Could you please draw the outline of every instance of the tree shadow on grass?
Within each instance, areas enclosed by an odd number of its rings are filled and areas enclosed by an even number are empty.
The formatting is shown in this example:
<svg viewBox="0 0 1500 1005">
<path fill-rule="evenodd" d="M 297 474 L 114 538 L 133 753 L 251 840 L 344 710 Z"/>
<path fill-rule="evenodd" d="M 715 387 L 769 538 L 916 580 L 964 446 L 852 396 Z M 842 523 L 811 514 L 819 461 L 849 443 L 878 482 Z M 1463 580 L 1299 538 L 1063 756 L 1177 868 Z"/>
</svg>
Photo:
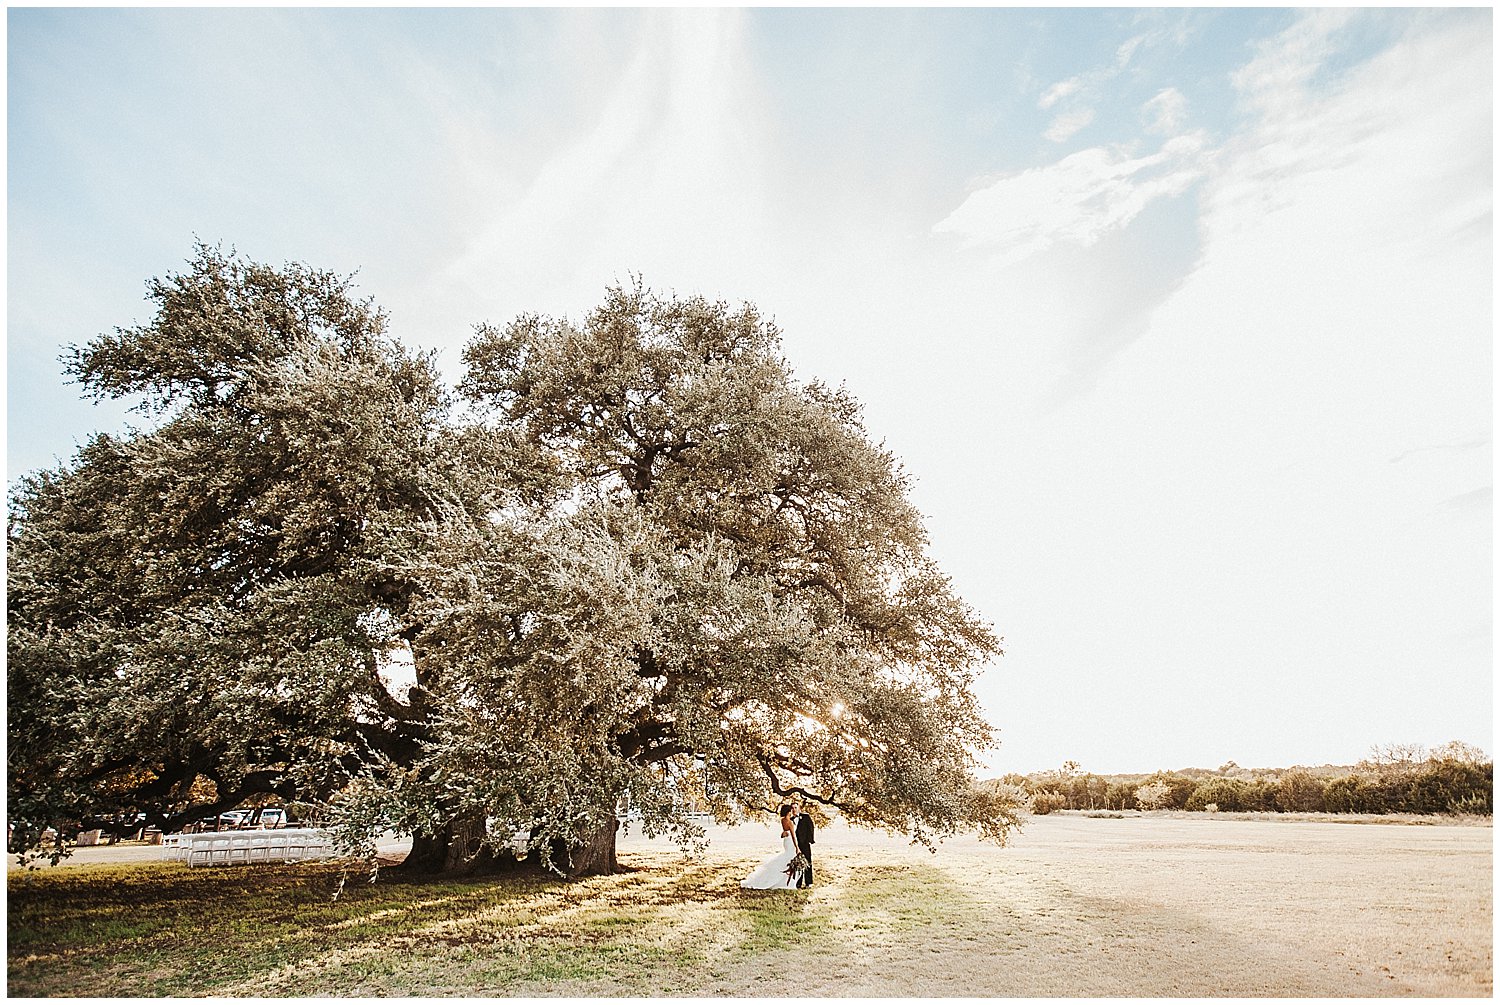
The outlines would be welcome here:
<svg viewBox="0 0 1500 1005">
<path fill-rule="evenodd" d="M 192 869 L 173 864 L 61 870 L 56 872 L 10 874 L 8 888 L 9 991 L 13 994 L 194 994 L 330 951 L 392 939 L 432 922 L 518 906 L 561 882 L 520 877 L 500 883 L 492 879 L 442 877 L 418 881 L 386 873 L 373 885 L 362 868 L 323 863 Z"/>
</svg>

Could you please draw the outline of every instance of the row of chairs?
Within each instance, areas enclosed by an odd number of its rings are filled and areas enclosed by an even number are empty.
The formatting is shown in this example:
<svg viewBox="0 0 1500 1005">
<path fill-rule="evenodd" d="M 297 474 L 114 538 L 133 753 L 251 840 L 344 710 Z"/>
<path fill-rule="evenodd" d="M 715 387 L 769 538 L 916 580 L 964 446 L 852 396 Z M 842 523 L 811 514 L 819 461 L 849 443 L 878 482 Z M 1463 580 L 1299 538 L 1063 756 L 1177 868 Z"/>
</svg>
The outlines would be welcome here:
<svg viewBox="0 0 1500 1005">
<path fill-rule="evenodd" d="M 334 853 L 331 837 L 324 831 L 311 828 L 291 828 L 272 831 L 178 834 L 163 836 L 162 859 L 181 861 L 189 866 L 245 864 L 257 862 L 284 862 L 307 861 L 332 857 Z"/>
</svg>

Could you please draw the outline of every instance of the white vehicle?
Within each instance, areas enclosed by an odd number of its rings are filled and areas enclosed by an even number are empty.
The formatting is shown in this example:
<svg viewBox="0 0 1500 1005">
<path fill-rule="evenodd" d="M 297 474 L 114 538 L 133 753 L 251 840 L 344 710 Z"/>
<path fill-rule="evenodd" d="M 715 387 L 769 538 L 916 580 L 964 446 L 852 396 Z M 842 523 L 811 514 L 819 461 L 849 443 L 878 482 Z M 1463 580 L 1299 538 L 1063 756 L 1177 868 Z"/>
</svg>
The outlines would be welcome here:
<svg viewBox="0 0 1500 1005">
<path fill-rule="evenodd" d="M 198 828 L 202 831 L 210 831 L 214 832 L 236 829 L 240 824 L 244 816 L 243 811 L 232 810 L 204 817 L 198 822 Z"/>
</svg>

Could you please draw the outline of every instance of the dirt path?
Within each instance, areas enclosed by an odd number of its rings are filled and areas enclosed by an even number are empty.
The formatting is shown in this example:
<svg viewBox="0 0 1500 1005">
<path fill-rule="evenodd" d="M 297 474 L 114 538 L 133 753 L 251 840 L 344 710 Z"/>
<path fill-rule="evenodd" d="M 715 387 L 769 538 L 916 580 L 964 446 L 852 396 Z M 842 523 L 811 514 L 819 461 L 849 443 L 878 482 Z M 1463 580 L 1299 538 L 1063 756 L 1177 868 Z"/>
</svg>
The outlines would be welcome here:
<svg viewBox="0 0 1500 1005">
<path fill-rule="evenodd" d="M 1035 819 L 1008 849 L 996 849 L 964 839 L 947 844 L 935 855 L 866 833 L 830 829 L 819 845 L 824 880 L 807 902 L 806 913 L 848 921 L 805 944 L 717 967 L 692 989 L 707 994 L 763 994 L 768 972 L 808 995 L 1182 996 L 1187 995 L 1284 996 L 1491 995 L 1492 833 L 1489 827 L 1388 826 L 1156 817 L 1113 819 L 1055 816 Z M 920 879 L 910 895 L 914 913 L 938 899 L 942 921 L 882 932 L 859 929 L 860 904 L 847 902 L 853 882 L 870 869 L 902 866 Z M 746 843 L 752 828 L 715 835 L 716 854 L 770 847 L 769 835 Z"/>
</svg>

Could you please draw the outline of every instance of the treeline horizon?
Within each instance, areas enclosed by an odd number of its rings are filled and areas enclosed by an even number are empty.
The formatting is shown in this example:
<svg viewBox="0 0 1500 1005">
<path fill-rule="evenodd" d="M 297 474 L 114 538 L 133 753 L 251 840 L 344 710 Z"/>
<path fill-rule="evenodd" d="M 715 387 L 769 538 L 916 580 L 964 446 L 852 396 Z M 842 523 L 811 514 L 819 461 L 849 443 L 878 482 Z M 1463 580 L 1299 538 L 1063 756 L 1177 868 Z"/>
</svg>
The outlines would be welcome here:
<svg viewBox="0 0 1500 1005">
<path fill-rule="evenodd" d="M 1282 768 L 1243 768 L 1232 760 L 1216 769 L 1188 768 L 1141 773 L 1098 774 L 1084 771 L 1078 762 L 1068 760 L 1060 768 L 1026 774 L 1009 773 L 985 783 L 992 788 L 1008 787 L 1021 795 L 1031 813 L 1041 815 L 1057 810 L 1176 810 L 1218 812 L 1289 812 L 1449 814 L 1493 815 L 1493 761 L 1482 749 L 1454 740 L 1429 751 L 1417 744 L 1389 744 L 1373 747 L 1370 756 L 1352 765 L 1293 766 Z"/>
</svg>

